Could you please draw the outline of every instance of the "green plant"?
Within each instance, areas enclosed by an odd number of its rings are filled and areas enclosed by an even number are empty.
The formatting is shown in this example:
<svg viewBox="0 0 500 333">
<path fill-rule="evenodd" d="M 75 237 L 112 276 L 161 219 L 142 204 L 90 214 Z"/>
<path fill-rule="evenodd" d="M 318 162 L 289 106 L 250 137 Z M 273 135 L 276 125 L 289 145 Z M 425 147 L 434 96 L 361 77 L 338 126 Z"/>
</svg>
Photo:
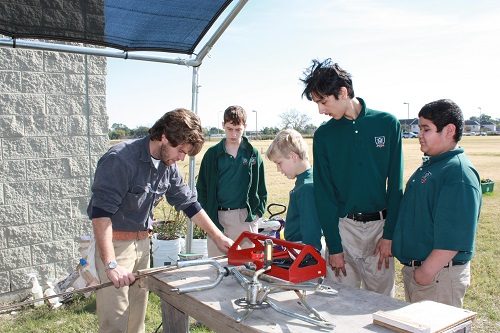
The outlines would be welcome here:
<svg viewBox="0 0 500 333">
<path fill-rule="evenodd" d="M 176 209 L 165 202 L 159 202 L 155 209 L 155 216 L 161 216 L 161 219 L 157 219 L 153 224 L 153 233 L 157 233 L 157 239 L 162 240 L 173 240 L 181 237 L 185 235 L 186 231 L 186 224 L 187 218 L 183 212 L 175 210 Z"/>
<path fill-rule="evenodd" d="M 198 225 L 194 224 L 193 225 L 193 239 L 206 239 L 207 237 L 207 233 L 201 228 Z"/>
</svg>

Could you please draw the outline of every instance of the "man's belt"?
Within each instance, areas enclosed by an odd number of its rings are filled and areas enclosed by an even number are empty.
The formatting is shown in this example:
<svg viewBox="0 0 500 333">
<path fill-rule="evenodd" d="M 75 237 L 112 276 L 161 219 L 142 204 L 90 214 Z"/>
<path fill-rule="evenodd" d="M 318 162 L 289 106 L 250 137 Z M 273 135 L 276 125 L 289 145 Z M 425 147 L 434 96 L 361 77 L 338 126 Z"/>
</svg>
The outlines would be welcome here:
<svg viewBox="0 0 500 333">
<path fill-rule="evenodd" d="M 362 222 L 367 222 L 385 219 L 387 215 L 387 211 L 385 208 L 384 210 L 376 212 L 368 213 L 357 213 L 347 214 L 346 217 L 355 221 Z"/>
<path fill-rule="evenodd" d="M 229 211 L 241 209 L 246 209 L 246 207 L 240 208 L 228 208 L 219 206 L 218 209 L 220 211 Z"/>
<path fill-rule="evenodd" d="M 405 266 L 414 267 L 418 267 L 422 265 L 424 261 L 412 260 L 409 262 L 407 262 L 401 263 Z M 446 268 L 447 268 L 451 266 L 456 266 L 463 265 L 467 264 L 468 261 L 455 261 L 453 260 L 445 266 L 443 267 Z"/>
<path fill-rule="evenodd" d="M 147 238 L 150 237 L 150 233 L 148 230 L 140 231 L 127 231 L 113 230 L 112 235 L 113 233 L 113 240 L 142 240 Z"/>
</svg>

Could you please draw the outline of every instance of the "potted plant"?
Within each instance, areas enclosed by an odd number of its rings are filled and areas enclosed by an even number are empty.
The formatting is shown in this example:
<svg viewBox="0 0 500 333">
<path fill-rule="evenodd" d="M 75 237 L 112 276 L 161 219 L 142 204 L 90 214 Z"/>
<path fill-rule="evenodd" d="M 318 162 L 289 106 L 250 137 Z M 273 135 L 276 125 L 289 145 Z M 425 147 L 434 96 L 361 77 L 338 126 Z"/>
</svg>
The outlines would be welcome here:
<svg viewBox="0 0 500 333">
<path fill-rule="evenodd" d="M 156 204 L 154 215 L 159 217 L 159 219 L 153 222 L 152 255 L 153 267 L 157 267 L 176 264 L 178 256 L 181 251 L 183 242 L 182 238 L 186 232 L 186 222 L 187 218 L 182 211 L 176 211 L 175 208 L 160 199 Z"/>
<path fill-rule="evenodd" d="M 485 179 L 481 179 L 481 185 L 482 193 L 484 193 L 493 192 L 494 188 L 494 181 L 488 178 L 483 178 Z"/>
</svg>

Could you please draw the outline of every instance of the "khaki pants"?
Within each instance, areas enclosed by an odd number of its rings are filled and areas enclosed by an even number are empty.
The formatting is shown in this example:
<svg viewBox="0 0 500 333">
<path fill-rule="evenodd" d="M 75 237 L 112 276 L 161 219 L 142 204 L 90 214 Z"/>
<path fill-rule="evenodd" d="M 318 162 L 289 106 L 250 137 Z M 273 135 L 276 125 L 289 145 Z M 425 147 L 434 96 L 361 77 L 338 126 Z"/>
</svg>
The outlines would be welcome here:
<svg viewBox="0 0 500 333">
<path fill-rule="evenodd" d="M 404 266 L 402 270 L 406 301 L 413 303 L 424 300 L 429 300 L 446 304 L 458 307 L 462 307 L 466 290 L 470 284 L 470 261 L 468 264 L 447 267 L 442 269 L 436 276 L 430 285 L 422 286 L 415 282 L 414 277 L 414 270 L 419 267 L 412 267 Z"/>
<path fill-rule="evenodd" d="M 258 227 L 257 220 L 250 222 L 245 222 L 248 215 L 248 212 L 246 208 L 242 209 L 238 209 L 227 211 L 218 211 L 218 215 L 219 223 L 223 226 L 225 235 L 233 240 L 236 240 L 242 232 L 247 231 L 254 233 L 258 233 Z M 208 256 L 211 257 L 226 255 L 218 249 L 214 241 L 208 236 L 207 244 Z M 244 243 L 242 248 L 245 248 Z"/>
<path fill-rule="evenodd" d="M 337 278 L 328 263 L 328 249 L 326 249 L 325 256 L 327 263 L 327 274 L 326 281 L 330 281 L 350 286 L 356 288 L 361 288 L 387 295 L 393 297 L 395 293 L 395 276 L 394 259 L 390 258 L 388 270 L 383 264 L 381 270 L 378 270 L 378 264 L 379 256 L 374 254 L 375 248 L 378 241 L 382 236 L 385 220 L 372 221 L 364 223 L 345 218 L 339 218 L 339 228 L 343 249 L 347 277 L 341 273 Z"/>
<path fill-rule="evenodd" d="M 144 323 L 148 298 L 148 289 L 139 287 L 139 280 L 132 285 L 127 287 L 115 288 L 113 286 L 97 290 L 96 295 L 96 311 L 99 322 L 99 333 L 141 333 L 145 331 L 145 327 Z M 122 241 L 113 241 L 114 250 L 118 264 L 123 267 L 134 272 L 138 270 L 148 268 L 150 261 L 150 238 L 142 240 Z M 102 283 L 110 281 L 108 280 L 98 249 L 96 249 L 96 268 L 100 279 Z"/>
</svg>

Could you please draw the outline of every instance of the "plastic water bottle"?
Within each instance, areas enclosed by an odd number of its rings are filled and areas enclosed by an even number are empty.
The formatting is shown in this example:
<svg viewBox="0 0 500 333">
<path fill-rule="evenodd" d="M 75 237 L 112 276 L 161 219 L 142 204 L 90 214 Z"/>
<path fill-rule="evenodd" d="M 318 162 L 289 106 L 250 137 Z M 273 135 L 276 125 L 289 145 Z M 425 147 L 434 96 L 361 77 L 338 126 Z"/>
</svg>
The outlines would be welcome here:
<svg viewBox="0 0 500 333">
<path fill-rule="evenodd" d="M 39 283 L 37 278 L 37 274 L 33 272 L 34 273 L 31 273 L 27 274 L 30 279 L 32 283 L 32 288 L 31 290 L 33 299 L 38 299 L 43 298 L 43 292 L 42 288 Z M 34 303 L 34 306 L 37 307 L 44 305 L 44 302 L 45 301 L 41 300 Z"/>
<path fill-rule="evenodd" d="M 99 282 L 96 278 L 90 271 L 89 269 L 90 267 L 86 259 L 82 258 L 80 260 L 80 274 L 82 278 L 86 281 L 86 286 L 94 286 L 99 284 Z"/>
</svg>

